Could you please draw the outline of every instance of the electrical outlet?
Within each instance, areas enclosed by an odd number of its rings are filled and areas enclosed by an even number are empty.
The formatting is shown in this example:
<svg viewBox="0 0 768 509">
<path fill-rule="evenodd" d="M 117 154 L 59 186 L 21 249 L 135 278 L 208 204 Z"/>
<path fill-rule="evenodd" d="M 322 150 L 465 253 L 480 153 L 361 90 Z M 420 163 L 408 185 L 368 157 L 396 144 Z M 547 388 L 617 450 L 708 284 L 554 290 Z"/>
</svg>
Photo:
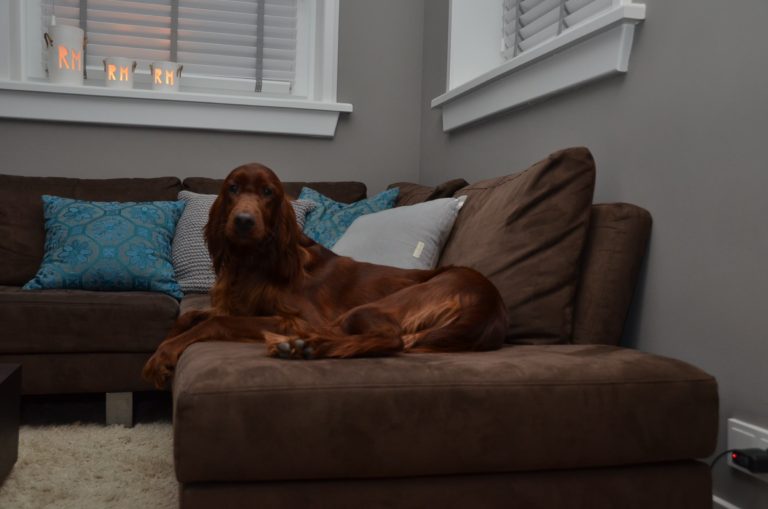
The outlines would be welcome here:
<svg viewBox="0 0 768 509">
<path fill-rule="evenodd" d="M 768 429 L 757 426 L 735 418 L 728 419 L 727 448 L 732 449 L 760 448 L 764 450 L 768 449 Z M 731 467 L 740 470 L 761 480 L 768 483 L 768 474 L 752 474 L 747 470 L 733 463 L 728 454 L 728 462 Z"/>
</svg>

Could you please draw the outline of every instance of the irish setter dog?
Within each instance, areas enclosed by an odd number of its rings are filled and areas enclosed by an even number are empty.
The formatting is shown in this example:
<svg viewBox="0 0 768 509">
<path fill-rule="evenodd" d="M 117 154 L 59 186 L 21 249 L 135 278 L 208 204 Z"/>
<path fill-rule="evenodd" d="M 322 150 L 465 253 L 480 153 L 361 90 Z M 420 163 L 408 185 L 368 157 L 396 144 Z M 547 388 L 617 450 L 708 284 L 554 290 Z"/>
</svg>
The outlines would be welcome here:
<svg viewBox="0 0 768 509">
<path fill-rule="evenodd" d="M 433 270 L 409 270 L 359 262 L 339 256 L 305 236 L 298 228 L 292 207 L 279 179 L 269 168 L 255 163 L 238 167 L 228 175 L 211 209 L 205 235 L 216 275 L 216 282 L 210 293 L 212 308 L 184 313 L 144 367 L 144 377 L 160 388 L 169 379 L 182 352 L 191 344 L 202 341 L 266 341 L 268 355 L 290 359 L 335 358 L 388 355 L 400 352 L 452 352 L 496 349 L 502 345 L 506 331 L 506 310 L 499 292 L 491 282 L 475 270 L 463 267 L 450 267 Z"/>
</svg>

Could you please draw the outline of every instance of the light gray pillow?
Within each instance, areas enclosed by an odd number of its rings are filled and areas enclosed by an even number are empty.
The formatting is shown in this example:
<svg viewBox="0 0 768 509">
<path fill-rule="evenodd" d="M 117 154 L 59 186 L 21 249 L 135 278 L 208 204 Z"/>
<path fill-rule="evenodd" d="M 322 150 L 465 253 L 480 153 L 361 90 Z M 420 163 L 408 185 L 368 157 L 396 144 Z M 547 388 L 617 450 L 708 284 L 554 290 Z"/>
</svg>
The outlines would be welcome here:
<svg viewBox="0 0 768 509">
<path fill-rule="evenodd" d="M 408 206 L 399 207 L 361 216 L 354 221 L 332 249 L 337 254 L 350 257 L 358 261 L 411 269 L 431 269 L 435 267 L 458 214 L 466 198 L 462 196 L 457 198 L 449 198 L 439 199 Z"/>
<path fill-rule="evenodd" d="M 186 202 L 185 208 L 177 224 L 172 246 L 172 261 L 176 278 L 183 293 L 207 293 L 215 282 L 215 275 L 209 253 L 204 238 L 204 228 L 208 220 L 210 209 L 217 195 L 200 194 L 187 191 L 180 191 L 177 198 Z M 316 203 L 308 200 L 291 201 L 299 228 L 303 228 L 305 217 L 307 213 L 316 207 Z"/>
</svg>

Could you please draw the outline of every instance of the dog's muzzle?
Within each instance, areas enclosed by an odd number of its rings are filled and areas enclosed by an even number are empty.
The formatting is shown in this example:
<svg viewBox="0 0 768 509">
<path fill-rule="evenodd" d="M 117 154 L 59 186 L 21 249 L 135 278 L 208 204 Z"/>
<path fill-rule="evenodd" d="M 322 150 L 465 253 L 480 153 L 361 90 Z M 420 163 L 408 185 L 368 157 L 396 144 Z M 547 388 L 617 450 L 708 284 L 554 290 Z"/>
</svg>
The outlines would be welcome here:
<svg viewBox="0 0 768 509">
<path fill-rule="evenodd" d="M 240 213 L 235 216 L 234 221 L 235 228 L 238 234 L 243 235 L 248 234 L 253 228 L 255 224 L 255 219 L 253 215 L 245 213 Z"/>
</svg>

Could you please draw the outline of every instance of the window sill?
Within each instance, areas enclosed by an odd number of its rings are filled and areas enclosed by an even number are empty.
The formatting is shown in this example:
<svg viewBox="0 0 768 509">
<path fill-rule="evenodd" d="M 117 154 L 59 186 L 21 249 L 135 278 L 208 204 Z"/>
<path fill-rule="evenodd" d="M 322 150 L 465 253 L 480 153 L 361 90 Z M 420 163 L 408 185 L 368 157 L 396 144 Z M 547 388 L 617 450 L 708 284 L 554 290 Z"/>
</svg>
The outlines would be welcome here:
<svg viewBox="0 0 768 509">
<path fill-rule="evenodd" d="M 640 4 L 630 4 L 616 7 L 596 17 L 591 21 L 564 33 L 559 37 L 530 50 L 496 68 L 450 90 L 432 100 L 431 108 L 442 108 L 443 130 L 447 132 L 503 111 L 507 111 L 600 78 L 614 74 L 627 72 L 635 25 L 645 18 L 645 6 Z"/>
<path fill-rule="evenodd" d="M 0 81 L 0 117 L 26 119 L 138 126 L 203 129 L 326 137 L 334 137 L 339 114 L 352 111 L 352 104 L 300 100 L 296 99 L 234 95 L 222 95 L 193 92 L 164 92 L 137 89 L 123 90 L 91 85 L 70 86 L 31 81 Z"/>
</svg>

